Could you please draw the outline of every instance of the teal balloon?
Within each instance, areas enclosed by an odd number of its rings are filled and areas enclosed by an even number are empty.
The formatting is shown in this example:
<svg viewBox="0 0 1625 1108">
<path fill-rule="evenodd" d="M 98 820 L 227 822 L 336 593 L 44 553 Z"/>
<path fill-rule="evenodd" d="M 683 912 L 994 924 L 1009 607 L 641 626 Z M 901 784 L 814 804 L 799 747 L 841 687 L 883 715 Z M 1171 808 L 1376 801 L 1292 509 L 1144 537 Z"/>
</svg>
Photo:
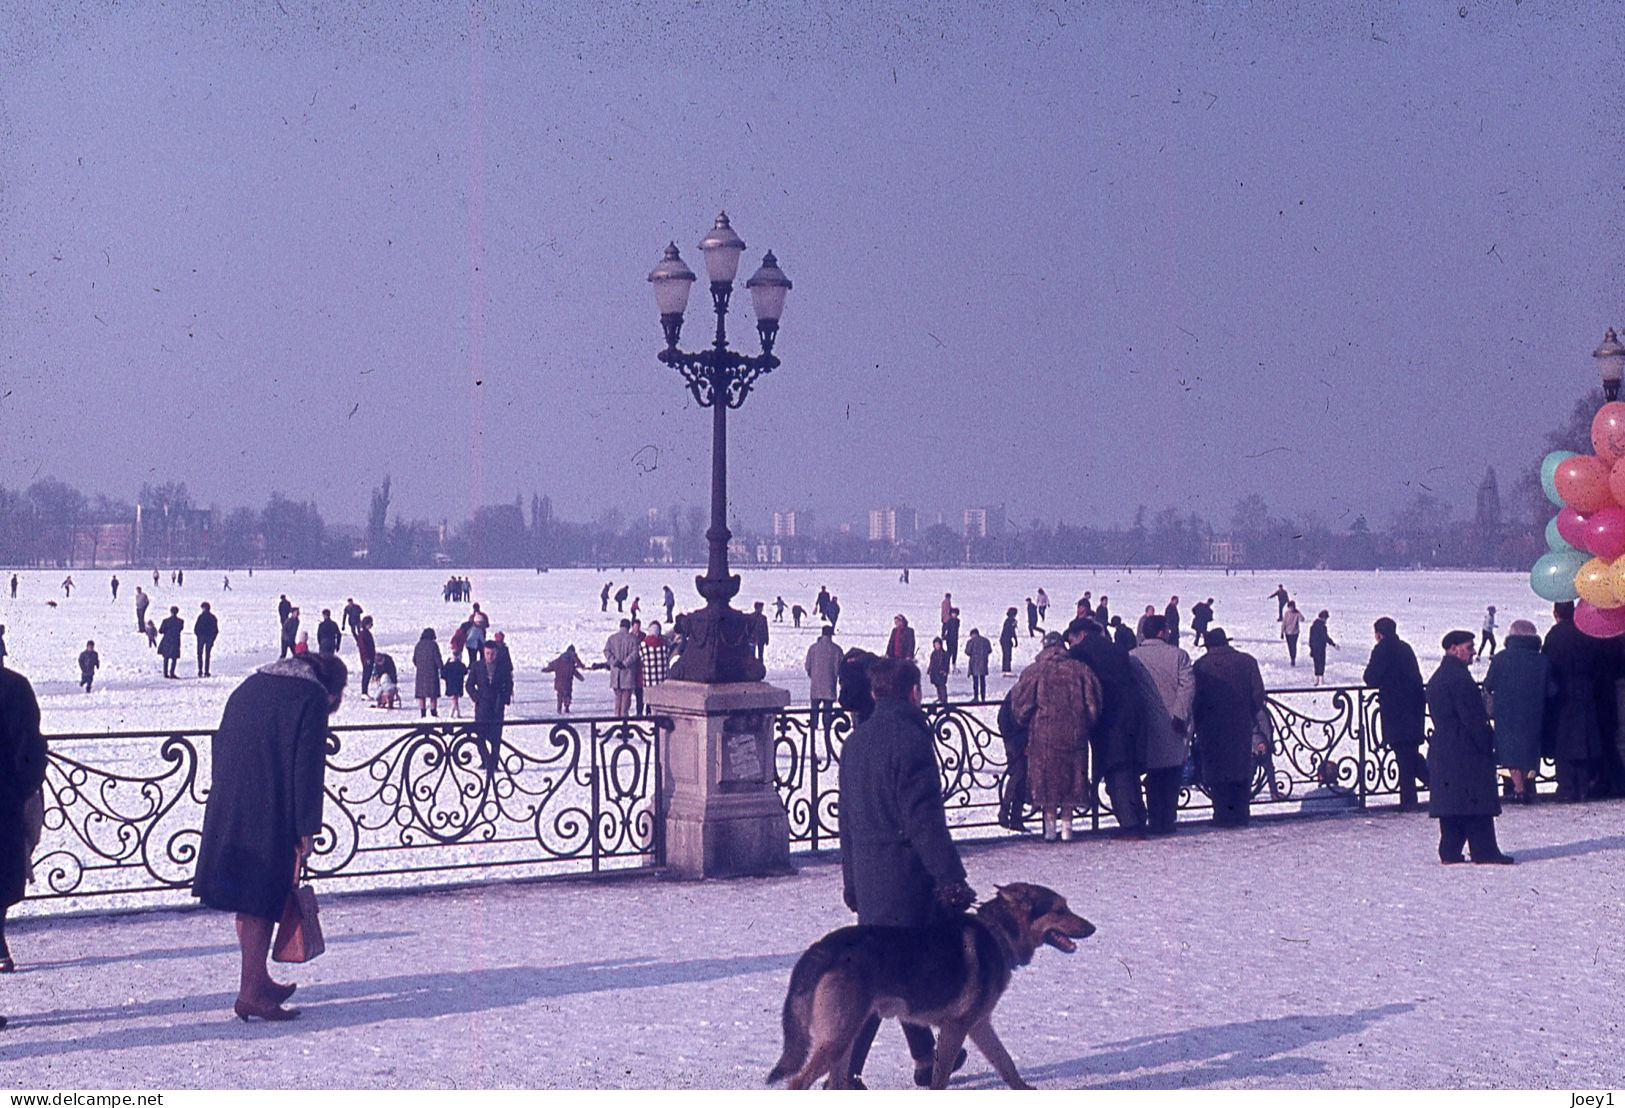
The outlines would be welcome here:
<svg viewBox="0 0 1625 1108">
<path fill-rule="evenodd" d="M 1579 597 L 1574 583 L 1578 572 L 1591 558 L 1583 552 L 1572 550 L 1547 553 L 1537 560 L 1531 572 L 1530 582 L 1532 590 L 1543 599 L 1554 602 L 1571 601 Z"/>
<path fill-rule="evenodd" d="M 1562 537 L 1558 529 L 1556 516 L 1549 521 L 1545 531 L 1545 538 L 1550 552 L 1561 553 L 1576 552 L 1576 548 Z"/>
<path fill-rule="evenodd" d="M 1559 450 L 1549 453 L 1543 460 L 1541 466 L 1541 481 L 1544 492 L 1550 501 L 1561 508 L 1565 504 L 1555 487 L 1555 476 L 1558 466 L 1567 459 L 1576 456 L 1576 451 Z"/>
</svg>

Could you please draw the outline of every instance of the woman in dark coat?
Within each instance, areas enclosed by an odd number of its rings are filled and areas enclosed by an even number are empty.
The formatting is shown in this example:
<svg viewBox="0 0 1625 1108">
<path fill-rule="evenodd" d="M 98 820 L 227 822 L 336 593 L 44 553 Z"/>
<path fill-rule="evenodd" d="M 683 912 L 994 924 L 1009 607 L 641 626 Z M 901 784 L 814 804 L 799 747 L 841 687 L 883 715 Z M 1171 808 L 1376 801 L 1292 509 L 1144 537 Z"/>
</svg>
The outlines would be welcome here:
<svg viewBox="0 0 1625 1108">
<path fill-rule="evenodd" d="M 453 702 L 450 714 L 453 718 L 461 718 L 460 701 L 464 693 L 464 685 L 468 670 L 460 655 L 454 653 L 446 657 L 441 669 L 441 675 L 445 684 L 444 693 Z"/>
<path fill-rule="evenodd" d="M 40 710 L 30 683 L 17 671 L 0 669 L 0 972 L 11 973 L 15 967 L 5 938 L 5 915 L 10 906 L 22 901 L 29 871 L 30 837 L 25 821 L 24 807 L 42 786 L 46 768 L 46 744 L 40 730 Z"/>
<path fill-rule="evenodd" d="M 427 700 L 429 713 L 437 717 L 442 659 L 433 628 L 425 626 L 414 649 L 413 660 L 415 671 L 415 696 L 419 705 L 421 719 L 425 714 L 425 704 Z"/>
<path fill-rule="evenodd" d="M 1552 675 L 1550 662 L 1540 651 L 1541 643 L 1534 625 L 1525 619 L 1512 624 L 1503 649 L 1493 655 L 1483 688 L 1492 695 L 1495 745 L 1499 764 L 1509 770 L 1514 786 L 1516 801 L 1532 804 L 1535 794 L 1528 777 L 1538 768 L 1547 703 L 1557 695 L 1557 684 Z"/>
<path fill-rule="evenodd" d="M 1309 652 L 1313 663 L 1314 673 L 1314 685 L 1323 684 L 1328 647 L 1338 647 L 1337 643 L 1330 636 L 1328 627 L 1329 611 L 1321 610 L 1311 625 L 1309 635 Z"/>
<path fill-rule="evenodd" d="M 280 1007 L 296 988 L 271 980 L 266 963 L 275 924 L 281 917 L 301 863 L 314 850 L 313 838 L 321 829 L 328 718 L 341 704 L 347 674 L 344 662 L 335 656 L 308 654 L 266 665 L 246 679 L 229 698 L 212 744 L 212 772 L 192 892 L 208 907 L 235 913 L 241 958 L 240 986 L 234 1009 L 241 1019 L 287 1020 L 298 1016 L 298 1010 Z"/>
<path fill-rule="evenodd" d="M 1495 740 L 1481 692 L 1470 671 L 1474 640 L 1473 633 L 1459 630 L 1448 633 L 1443 640 L 1444 658 L 1426 686 L 1426 697 L 1434 728 L 1428 755 L 1430 775 L 1429 814 L 1440 821 L 1439 857 L 1445 865 L 1463 862 L 1462 846 L 1470 846 L 1472 861 L 1477 864 L 1511 864 L 1513 859 L 1499 851 L 1493 821 L 1500 811 L 1496 771 Z"/>
</svg>

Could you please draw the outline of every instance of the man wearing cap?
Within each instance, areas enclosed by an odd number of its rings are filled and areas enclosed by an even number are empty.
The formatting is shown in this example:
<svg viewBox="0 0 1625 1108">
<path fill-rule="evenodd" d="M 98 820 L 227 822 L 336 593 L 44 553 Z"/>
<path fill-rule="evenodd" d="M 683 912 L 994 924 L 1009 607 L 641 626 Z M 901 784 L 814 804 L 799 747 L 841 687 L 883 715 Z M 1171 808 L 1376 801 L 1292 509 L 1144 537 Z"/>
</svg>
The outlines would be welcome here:
<svg viewBox="0 0 1625 1108">
<path fill-rule="evenodd" d="M 1426 697 L 1435 730 L 1429 746 L 1430 789 L 1429 814 L 1440 821 L 1439 858 L 1444 865 L 1464 863 L 1463 846 L 1469 847 L 1472 863 L 1510 865 L 1514 859 L 1499 850 L 1493 820 L 1500 813 L 1494 737 L 1480 690 L 1468 667 L 1474 656 L 1474 634 L 1456 629 L 1442 638 L 1443 657 L 1427 684 Z"/>
<path fill-rule="evenodd" d="M 1429 780 L 1426 762 L 1419 753 L 1424 739 L 1426 702 L 1425 689 L 1413 649 L 1397 635 L 1397 625 L 1390 616 L 1375 620 L 1374 629 L 1376 642 L 1363 675 L 1364 685 L 1377 690 L 1382 740 L 1395 752 L 1402 812 L 1420 810 L 1417 793 L 1418 784 L 1427 788 Z"/>
<path fill-rule="evenodd" d="M 1230 646 L 1225 630 L 1214 626 L 1205 633 L 1206 653 L 1192 665 L 1196 686 L 1193 708 L 1196 741 L 1200 754 L 1203 784 L 1213 803 L 1213 826 L 1241 828 L 1248 825 L 1250 813 L 1250 787 L 1255 770 L 1255 756 L 1263 751 L 1264 740 L 1255 739 L 1258 718 L 1266 709 L 1266 694 L 1256 658 Z"/>
</svg>

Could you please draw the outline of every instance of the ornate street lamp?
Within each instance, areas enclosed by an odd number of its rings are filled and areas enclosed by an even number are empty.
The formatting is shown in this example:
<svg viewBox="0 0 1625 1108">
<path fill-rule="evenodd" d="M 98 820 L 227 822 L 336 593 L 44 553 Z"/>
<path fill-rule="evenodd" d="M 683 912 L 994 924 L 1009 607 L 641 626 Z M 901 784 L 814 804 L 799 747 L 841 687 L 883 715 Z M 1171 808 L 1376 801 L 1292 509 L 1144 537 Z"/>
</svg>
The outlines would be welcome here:
<svg viewBox="0 0 1625 1108">
<path fill-rule="evenodd" d="M 686 616 L 686 644 L 670 675 L 672 679 L 720 684 L 762 680 L 766 672 L 748 645 L 748 618 L 728 605 L 740 589 L 740 578 L 729 573 L 728 548 L 731 534 L 726 525 L 727 493 L 726 411 L 741 406 L 757 379 L 781 364 L 772 352 L 786 295 L 791 285 L 770 251 L 746 285 L 752 296 L 762 354 L 752 357 L 729 350 L 724 319 L 745 244 L 731 226 L 724 211 L 701 243 L 716 319 L 715 337 L 710 348 L 693 354 L 677 348 L 694 276 L 672 242 L 648 278 L 653 285 L 666 342 L 658 360 L 680 371 L 698 406 L 712 408 L 713 455 L 707 573 L 695 580 L 707 607 Z"/>
<path fill-rule="evenodd" d="M 1593 353 L 1599 368 L 1606 401 L 1617 401 L 1622 378 L 1625 374 L 1625 348 L 1618 340 L 1614 329 L 1609 328 L 1602 343 Z"/>
</svg>

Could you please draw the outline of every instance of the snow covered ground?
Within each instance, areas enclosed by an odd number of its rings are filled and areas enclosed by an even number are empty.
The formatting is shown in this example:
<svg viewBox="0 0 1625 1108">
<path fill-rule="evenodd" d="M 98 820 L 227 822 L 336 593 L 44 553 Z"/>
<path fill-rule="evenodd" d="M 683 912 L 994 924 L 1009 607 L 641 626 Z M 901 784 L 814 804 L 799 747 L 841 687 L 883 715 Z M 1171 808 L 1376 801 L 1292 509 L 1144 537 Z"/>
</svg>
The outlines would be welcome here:
<svg viewBox="0 0 1625 1108">
<path fill-rule="evenodd" d="M 1612 1088 L 1622 1083 L 1617 1034 L 1625 1009 L 1617 978 L 1625 943 L 1616 925 L 1625 866 L 1620 803 L 1511 809 L 1500 821 L 1500 842 L 1519 858 L 1516 867 L 1439 866 L 1433 820 L 1390 813 L 1263 823 L 1241 833 L 1188 829 L 1171 841 L 995 844 L 964 849 L 971 884 L 988 895 L 997 881 L 1033 880 L 1059 889 L 1100 931 L 1069 957 L 1045 948 L 1015 978 L 995 1023 L 1026 1078 L 1042 1088 Z M 327 897 L 323 916 L 330 951 L 314 964 L 277 971 L 297 983 L 305 1017 L 288 1025 L 240 1024 L 229 1013 L 237 976 L 230 919 L 214 912 L 177 912 L 18 921 L 10 937 L 21 970 L 0 980 L 0 1008 L 13 1022 L 0 1038 L 6 1086 L 14 1089 L 306 1087 L 756 1088 L 780 1050 L 779 1011 L 791 964 L 823 932 L 847 923 L 835 864 L 805 860 L 795 877 L 698 883 L 651 880 L 517 884 L 420 895 Z M 883 1027 L 865 1075 L 872 1088 L 906 1088 L 910 1071 L 900 1033 Z M 1000 1088 L 988 1064 L 973 1051 L 958 1086 Z"/>
<path fill-rule="evenodd" d="M 352 595 L 375 619 L 379 648 L 395 656 L 405 694 L 412 690 L 411 650 L 424 626 L 434 626 L 443 647 L 469 607 L 440 600 L 445 571 L 232 572 L 229 593 L 219 571 L 189 570 L 184 588 L 132 571 L 120 572 L 120 598 L 111 601 L 107 571 L 75 570 L 78 587 L 64 599 L 60 571 L 24 570 L 17 600 L 0 593 L 0 622 L 6 626 L 7 664 L 29 676 L 41 696 L 45 728 L 50 734 L 212 726 L 239 679 L 277 654 L 277 598 L 284 593 L 299 607 L 312 640 L 324 605 L 338 617 Z M 1544 632 L 1550 607 L 1533 595 L 1523 574 L 1464 572 L 1270 572 L 1227 577 L 1220 570 L 914 570 L 904 586 L 894 570 L 744 569 L 739 608 L 781 597 L 810 609 L 821 584 L 842 601 L 838 643 L 882 651 L 895 613 L 905 614 L 918 632 L 922 663 L 939 625 L 939 605 L 946 590 L 962 609 L 962 641 L 973 627 L 996 640 L 1006 606 L 1023 607 L 1018 667 L 1033 657 L 1038 640 L 1026 638 L 1023 601 L 1043 585 L 1051 599 L 1048 627 L 1063 627 L 1084 590 L 1110 596 L 1112 610 L 1132 625 L 1148 603 L 1160 610 L 1176 594 L 1188 629 L 1189 609 L 1199 599 L 1214 597 L 1217 624 L 1260 658 L 1269 688 L 1309 685 L 1306 627 L 1297 668 L 1289 668 L 1269 594 L 1283 582 L 1310 619 L 1323 607 L 1331 610 L 1330 631 L 1342 648 L 1331 652 L 1327 677 L 1331 683 L 1358 683 L 1372 642 L 1371 622 L 1391 614 L 1430 672 L 1442 633 L 1458 626 L 1478 632 L 1486 604 L 1497 605 L 1501 636 L 1514 618 L 1531 618 Z M 671 584 L 681 609 L 698 606 L 690 570 L 642 567 L 599 574 L 586 570 L 474 572 L 475 597 L 506 637 L 516 665 L 517 698 L 509 718 L 553 715 L 552 678 L 539 669 L 572 642 L 587 661 L 601 660 L 603 641 L 616 627 L 615 605 L 601 614 L 597 595 L 605 579 L 627 584 L 642 601 L 643 618 L 660 618 L 660 585 Z M 150 618 L 161 620 L 173 603 L 187 623 L 179 681 L 163 681 L 160 661 L 135 629 L 132 600 L 137 583 L 152 592 Z M 818 632 L 816 617 L 794 630 L 787 610 L 784 623 L 772 623 L 767 676 L 805 704 L 804 656 Z M 209 601 L 222 622 L 210 679 L 196 679 L 191 624 L 202 600 Z M 604 711 L 611 703 L 607 674 L 600 670 L 577 687 L 576 714 Z M 89 638 L 96 641 L 103 665 L 93 694 L 78 688 L 77 655 Z M 387 716 L 361 700 L 358 679 L 336 723 L 382 722 Z M 969 697 L 963 663 L 949 683 L 953 698 Z M 347 639 L 342 654 L 353 663 L 355 654 Z M 1003 688 L 996 674 L 989 693 Z"/>
</svg>

